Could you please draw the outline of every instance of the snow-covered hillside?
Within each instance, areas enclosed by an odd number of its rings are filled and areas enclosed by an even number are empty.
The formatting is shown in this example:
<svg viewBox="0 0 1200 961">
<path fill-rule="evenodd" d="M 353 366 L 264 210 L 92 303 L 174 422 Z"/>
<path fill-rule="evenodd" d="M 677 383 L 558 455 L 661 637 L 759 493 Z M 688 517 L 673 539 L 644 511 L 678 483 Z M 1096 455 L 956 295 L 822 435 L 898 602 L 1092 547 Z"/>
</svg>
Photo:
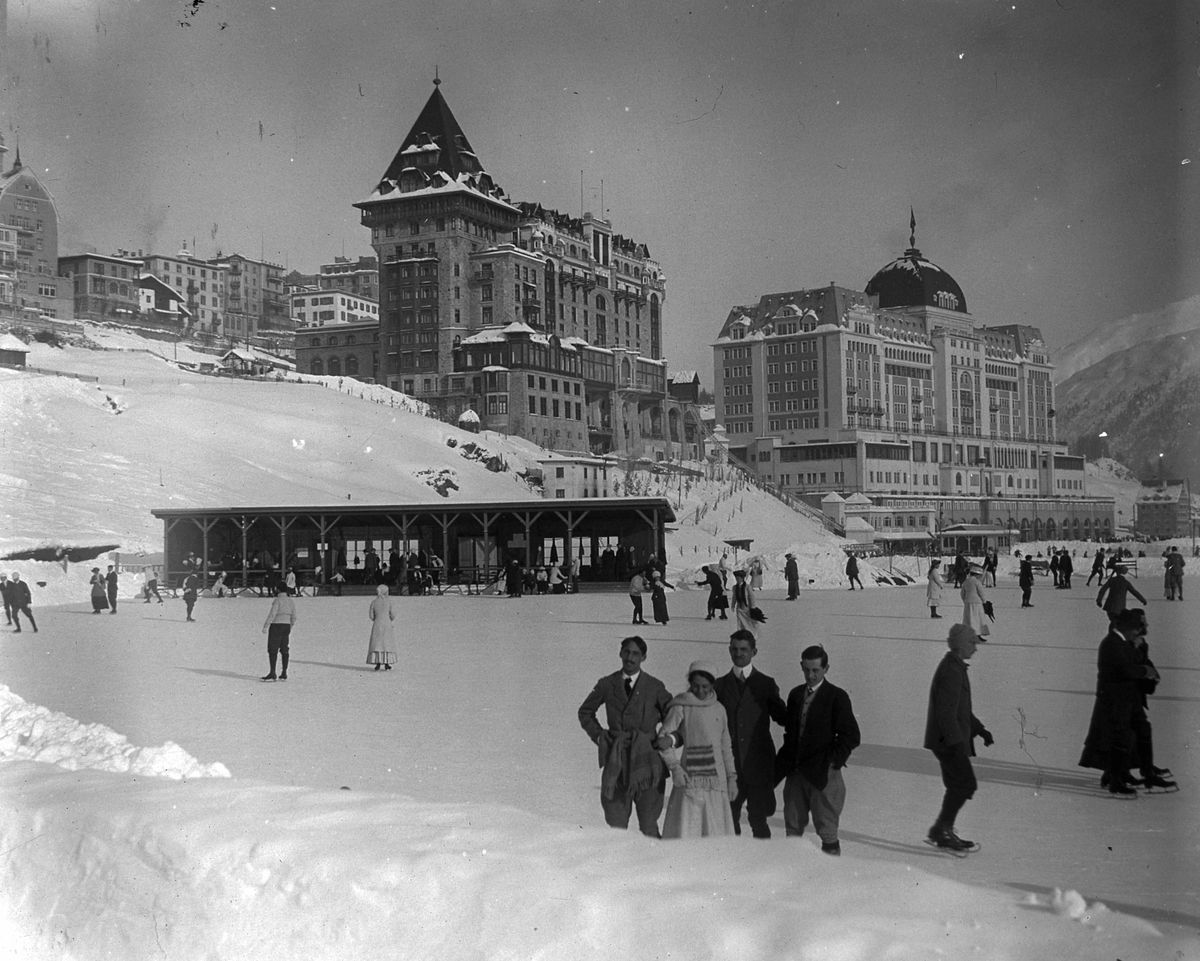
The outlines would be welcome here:
<svg viewBox="0 0 1200 961">
<path fill-rule="evenodd" d="M 352 503 L 361 504 L 438 502 L 442 497 L 464 501 L 537 499 L 541 494 L 525 480 L 545 451 L 523 439 L 489 432 L 476 435 L 420 414 L 423 405 L 384 387 L 341 378 L 295 376 L 287 380 L 247 380 L 198 374 L 178 367 L 212 357 L 95 325 L 88 327 L 89 348 L 31 345 L 30 366 L 93 379 L 0 370 L 0 407 L 5 455 L 0 477 L 10 492 L 0 505 L 0 554 L 47 546 L 115 545 L 126 555 L 161 550 L 162 527 L 149 511 L 155 507 L 248 506 Z M 709 468 L 700 478 L 638 470 L 629 478 L 617 469 L 616 492 L 668 497 L 680 520 L 669 540 L 669 573 L 688 587 L 702 566 L 728 552 L 733 565 L 750 556 L 727 548 L 726 539 L 751 539 L 751 554 L 763 557 L 768 587 L 781 585 L 785 551 L 797 553 L 804 587 L 828 587 L 842 579 L 841 540 L 751 484 L 736 470 Z M 44 587 L 43 602 L 67 602 L 85 594 L 89 565 L 42 564 L 30 568 Z M 871 565 L 863 565 L 864 580 L 873 584 Z"/>
</svg>

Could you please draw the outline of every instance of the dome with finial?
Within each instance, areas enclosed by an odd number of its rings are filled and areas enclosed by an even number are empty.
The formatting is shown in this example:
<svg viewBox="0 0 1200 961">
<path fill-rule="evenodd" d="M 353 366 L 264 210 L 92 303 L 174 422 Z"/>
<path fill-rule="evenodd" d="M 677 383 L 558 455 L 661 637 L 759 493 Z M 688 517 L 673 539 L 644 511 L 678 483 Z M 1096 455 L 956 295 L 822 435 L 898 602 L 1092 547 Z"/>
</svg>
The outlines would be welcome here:
<svg viewBox="0 0 1200 961">
<path fill-rule="evenodd" d="M 878 307 L 882 309 L 928 306 L 968 314 L 965 296 L 959 284 L 943 268 L 924 258 L 915 245 L 915 216 L 910 208 L 910 245 L 903 255 L 880 269 L 870 280 L 864 289 L 867 295 L 878 298 Z"/>
</svg>

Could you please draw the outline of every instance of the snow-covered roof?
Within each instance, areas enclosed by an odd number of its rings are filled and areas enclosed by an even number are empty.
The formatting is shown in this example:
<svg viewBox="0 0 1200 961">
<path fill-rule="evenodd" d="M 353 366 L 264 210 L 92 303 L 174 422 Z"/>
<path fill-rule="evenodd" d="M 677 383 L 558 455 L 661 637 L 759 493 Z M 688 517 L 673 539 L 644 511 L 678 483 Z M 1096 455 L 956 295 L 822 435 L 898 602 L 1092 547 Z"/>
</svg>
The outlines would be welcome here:
<svg viewBox="0 0 1200 961">
<path fill-rule="evenodd" d="M 845 502 L 849 504 L 872 505 L 871 499 L 861 492 L 855 492 L 846 498 Z"/>
<path fill-rule="evenodd" d="M 506 339 L 503 328 L 493 327 L 485 328 L 473 334 L 463 338 L 460 343 L 463 345 L 472 344 L 491 343 L 502 342 Z"/>
<path fill-rule="evenodd" d="M 467 409 L 461 413 L 457 419 L 459 423 L 479 423 L 480 419 L 478 414 L 473 409 Z"/>
<path fill-rule="evenodd" d="M 0 350 L 23 352 L 28 352 L 30 348 L 27 344 L 15 336 L 9 333 L 2 333 L 0 336 Z"/>
<path fill-rule="evenodd" d="M 680 384 L 689 384 L 694 382 L 698 377 L 698 372 L 694 370 L 679 370 L 670 375 L 670 382 Z"/>
<path fill-rule="evenodd" d="M 845 499 L 835 492 L 831 492 L 821 499 L 821 504 L 832 503 L 843 503 Z"/>
<path fill-rule="evenodd" d="M 847 533 L 858 531 L 865 531 L 874 532 L 874 528 L 864 519 L 858 516 L 852 516 L 847 518 L 844 527 Z"/>
<path fill-rule="evenodd" d="M 389 188 L 384 191 L 382 183 L 366 200 L 358 202 L 360 206 L 403 197 L 405 199 L 446 195 L 450 193 L 468 193 L 478 196 L 483 196 L 502 207 L 519 213 L 518 208 L 499 196 L 499 191 L 486 191 L 476 184 L 471 174 L 460 174 L 457 179 L 452 180 L 440 172 L 434 174 L 430 185 L 407 191 L 402 191 L 398 183 L 388 181 Z"/>
</svg>

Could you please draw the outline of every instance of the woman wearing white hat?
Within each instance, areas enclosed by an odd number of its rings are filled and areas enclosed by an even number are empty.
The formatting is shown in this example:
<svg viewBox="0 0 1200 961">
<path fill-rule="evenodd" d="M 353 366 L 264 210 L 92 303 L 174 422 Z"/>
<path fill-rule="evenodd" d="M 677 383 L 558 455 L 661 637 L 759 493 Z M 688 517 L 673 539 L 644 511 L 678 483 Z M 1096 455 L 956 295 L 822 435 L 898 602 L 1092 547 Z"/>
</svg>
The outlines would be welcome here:
<svg viewBox="0 0 1200 961">
<path fill-rule="evenodd" d="M 980 580 L 981 568 L 973 564 L 969 568 L 960 590 L 964 606 L 961 623 L 971 627 L 980 640 L 985 640 L 990 633 L 986 612 L 989 605 L 985 598 Z"/>
<path fill-rule="evenodd" d="M 715 679 L 719 672 L 715 666 L 705 661 L 695 661 L 688 668 L 689 689 L 672 698 L 655 745 L 672 774 L 672 788 L 662 830 L 663 839 L 734 834 L 734 826 L 730 805 L 738 790 L 726 710 L 715 694 Z"/>
</svg>

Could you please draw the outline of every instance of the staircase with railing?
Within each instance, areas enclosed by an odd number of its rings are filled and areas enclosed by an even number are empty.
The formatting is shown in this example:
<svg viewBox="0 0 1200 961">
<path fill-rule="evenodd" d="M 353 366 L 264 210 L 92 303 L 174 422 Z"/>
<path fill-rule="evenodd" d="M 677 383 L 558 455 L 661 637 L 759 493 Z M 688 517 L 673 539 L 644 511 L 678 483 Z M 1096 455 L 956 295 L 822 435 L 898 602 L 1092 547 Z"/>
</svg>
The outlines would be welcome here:
<svg viewBox="0 0 1200 961">
<path fill-rule="evenodd" d="M 751 466 L 730 451 L 727 440 L 719 440 L 700 417 L 695 405 L 689 405 L 696 415 L 696 421 L 710 446 L 724 448 L 729 464 L 744 474 L 746 481 L 837 536 L 845 536 L 845 527 L 820 510 L 797 498 L 775 485 L 767 483 L 757 476 Z"/>
</svg>

